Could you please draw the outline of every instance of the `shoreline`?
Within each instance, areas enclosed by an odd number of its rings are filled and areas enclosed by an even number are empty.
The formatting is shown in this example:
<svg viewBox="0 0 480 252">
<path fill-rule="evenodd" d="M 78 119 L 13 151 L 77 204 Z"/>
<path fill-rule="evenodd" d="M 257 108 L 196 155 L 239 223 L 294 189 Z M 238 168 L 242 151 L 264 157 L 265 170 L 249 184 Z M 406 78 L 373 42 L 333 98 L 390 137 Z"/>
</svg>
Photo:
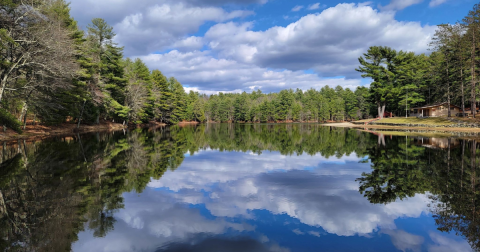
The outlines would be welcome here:
<svg viewBox="0 0 480 252">
<path fill-rule="evenodd" d="M 409 130 L 420 131 L 424 131 L 434 133 L 453 133 L 457 132 L 466 133 L 480 133 L 480 128 L 458 127 L 443 127 L 439 126 L 431 127 L 426 127 L 406 126 L 402 126 L 394 125 L 396 126 L 382 125 L 367 125 L 348 123 L 329 123 L 321 125 L 328 126 L 336 127 L 353 128 L 369 130 L 368 129 L 388 130 L 411 131 Z"/>
<path fill-rule="evenodd" d="M 155 122 L 151 122 L 147 124 L 143 124 L 135 125 L 131 124 L 127 126 L 120 123 L 105 122 L 105 121 L 97 125 L 81 125 L 78 130 L 76 124 L 65 123 L 57 126 L 33 125 L 28 125 L 22 134 L 19 134 L 10 129 L 5 132 L 0 132 L 0 141 L 8 143 L 14 143 L 20 140 L 30 141 L 46 139 L 55 136 L 66 136 L 78 134 L 97 132 L 105 132 L 118 131 L 126 129 L 143 128 L 151 128 L 168 126 L 167 124 Z M 355 124 L 348 122 L 344 122 L 340 123 L 314 123 L 323 126 L 350 128 L 358 129 L 364 131 L 375 130 L 396 131 L 401 132 L 422 134 L 423 133 L 430 134 L 435 133 L 455 135 L 455 133 L 467 133 L 480 134 L 480 128 L 438 127 L 425 127 L 377 125 L 369 125 Z M 180 126 L 197 125 L 202 123 L 194 122 L 181 122 L 177 124 Z M 300 122 L 278 122 L 274 124 L 303 124 Z M 302 122 L 307 124 L 314 124 L 309 122 Z M 243 125 L 248 123 L 239 123 Z"/>
<path fill-rule="evenodd" d="M 43 140 L 55 136 L 69 136 L 79 134 L 97 132 L 105 132 L 118 131 L 128 129 L 167 126 L 163 123 L 153 122 L 146 124 L 132 125 L 124 125 L 120 123 L 105 122 L 105 121 L 97 125 L 82 125 L 77 129 L 77 124 L 65 123 L 56 126 L 36 125 L 27 125 L 22 134 L 19 134 L 8 128 L 6 132 L 0 131 L 0 141 L 5 142 L 8 144 L 15 143 L 20 140 L 27 141 Z"/>
</svg>

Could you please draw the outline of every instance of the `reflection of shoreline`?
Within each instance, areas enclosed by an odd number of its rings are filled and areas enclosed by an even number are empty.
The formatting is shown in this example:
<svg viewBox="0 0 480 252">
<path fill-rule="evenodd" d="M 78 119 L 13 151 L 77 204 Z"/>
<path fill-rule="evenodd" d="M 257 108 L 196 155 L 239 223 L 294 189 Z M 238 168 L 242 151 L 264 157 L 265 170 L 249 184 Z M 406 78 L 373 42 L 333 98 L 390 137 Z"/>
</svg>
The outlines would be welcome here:
<svg viewBox="0 0 480 252">
<path fill-rule="evenodd" d="M 393 131 L 409 133 L 424 133 L 431 134 L 429 133 L 444 134 L 456 135 L 463 136 L 480 136 L 480 128 L 464 128 L 442 127 L 426 127 L 404 126 L 399 126 L 377 125 L 369 125 L 346 123 L 330 123 L 328 124 L 320 124 L 323 126 L 345 128 L 349 128 L 371 130 L 376 130 Z"/>
<path fill-rule="evenodd" d="M 369 155 L 372 165 L 372 172 L 364 174 L 356 181 L 360 181 L 360 192 L 368 198 L 371 203 L 378 204 L 388 204 L 396 200 L 406 198 L 419 193 L 432 192 L 430 196 L 431 205 L 435 206 L 431 211 L 438 229 L 443 232 L 453 232 L 466 238 L 471 247 L 480 251 L 480 216 L 478 210 L 478 192 L 479 182 L 477 176 L 479 166 L 477 162 L 478 141 L 474 140 L 469 141 L 457 138 L 419 137 L 398 137 L 389 140 L 383 145 L 373 146 Z"/>
<path fill-rule="evenodd" d="M 165 127 L 166 124 L 155 122 L 151 122 L 147 124 L 142 124 L 136 125 L 132 124 L 128 125 L 124 125 L 121 123 L 113 123 L 108 121 L 104 121 L 97 125 L 86 125 L 82 124 L 77 130 L 77 124 L 65 123 L 57 126 L 35 125 L 27 125 L 26 128 L 22 134 L 15 133 L 13 130 L 9 129 L 5 132 L 0 132 L 0 141 L 4 142 L 8 145 L 13 144 L 18 141 L 25 141 L 29 142 L 43 140 L 55 137 L 70 137 L 78 134 L 93 133 L 106 133 L 115 131 L 130 130 L 137 128 L 148 128 Z"/>
<path fill-rule="evenodd" d="M 437 149 L 441 149 L 456 148 L 461 146 L 460 140 L 459 139 L 451 138 L 447 139 L 443 138 L 437 138 L 431 137 L 433 138 L 417 137 L 413 137 L 413 140 L 414 144 L 428 148 Z"/>
<path fill-rule="evenodd" d="M 426 204 L 421 192 L 431 191 L 439 194 L 447 188 L 452 196 L 441 198 L 441 202 L 463 200 L 464 205 L 454 211 L 462 216 L 469 214 L 465 210 L 471 209 L 471 178 L 475 178 L 475 158 L 469 158 L 475 151 L 472 142 L 462 142 L 465 150 L 463 155 L 461 148 L 450 148 L 451 153 L 441 148 L 431 149 L 414 143 L 414 138 L 384 136 L 379 144 L 377 136 L 355 130 L 308 125 L 248 125 L 218 124 L 193 127 L 172 127 L 116 133 L 79 135 L 33 143 L 21 142 L 3 149 L 2 171 L 6 172 L 1 190 L 10 210 L 25 196 L 36 196 L 26 192 L 40 192 L 45 198 L 31 200 L 41 204 L 30 204 L 28 209 L 18 209 L 19 213 L 26 212 L 28 221 L 47 220 L 50 229 L 61 221 L 80 224 L 87 220 L 86 232 L 82 233 L 83 240 L 96 240 L 100 246 L 105 246 L 105 240 L 120 245 L 129 240 L 139 246 L 140 237 L 135 241 L 131 234 L 149 232 L 153 240 L 161 236 L 167 241 L 176 237 L 189 242 L 189 235 L 203 231 L 222 234 L 225 227 L 240 231 L 233 218 L 240 216 L 253 223 L 260 218 L 251 211 L 264 210 L 273 216 L 288 216 L 303 225 L 325 228 L 326 233 L 339 236 L 365 236 L 381 228 L 395 229 L 395 220 L 402 217 L 415 218 L 425 211 Z M 369 176 L 366 172 L 373 172 L 366 184 L 379 190 L 388 189 L 379 199 L 392 200 L 390 204 L 375 204 L 358 192 L 359 186 L 355 179 L 361 176 Z M 79 230 L 62 224 L 62 233 L 73 239 Z M 39 229 L 37 223 L 31 223 L 30 229 L 34 235 L 56 234 Z M 320 230 L 298 229 L 292 226 L 289 232 L 297 235 Z M 36 241 L 26 233 L 19 234 L 15 229 L 11 229 L 20 239 Z M 194 220 L 189 220 L 182 211 L 197 211 Z M 210 216 L 226 225 L 208 226 Z M 38 211 L 37 206 L 49 211 L 51 205 L 58 206 L 53 213 Z M 466 200 L 454 193 L 462 186 L 461 194 L 470 197 Z M 174 203 L 183 206 L 167 212 L 172 216 L 160 210 L 172 209 Z M 67 210 L 72 210 L 72 219 L 63 219 Z M 69 206 L 63 207 L 67 199 L 73 200 Z M 460 173 L 460 161 L 466 164 Z M 20 216 L 9 210 L 11 217 Z M 143 198 L 144 203 L 131 200 Z M 32 243 L 25 246 L 45 246 Z M 58 194 L 50 193 L 59 187 Z M 129 247 L 121 245 L 119 250 Z"/>
</svg>

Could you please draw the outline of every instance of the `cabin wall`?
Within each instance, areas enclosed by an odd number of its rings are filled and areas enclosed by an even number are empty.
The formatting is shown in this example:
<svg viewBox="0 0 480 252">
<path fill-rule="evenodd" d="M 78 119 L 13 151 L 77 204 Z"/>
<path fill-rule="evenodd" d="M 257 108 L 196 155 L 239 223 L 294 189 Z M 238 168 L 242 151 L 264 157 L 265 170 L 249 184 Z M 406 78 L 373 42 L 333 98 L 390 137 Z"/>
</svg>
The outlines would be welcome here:
<svg viewBox="0 0 480 252">
<path fill-rule="evenodd" d="M 448 116 L 448 106 L 438 106 L 440 107 L 431 108 L 427 108 L 423 109 L 423 116 L 435 117 Z M 417 113 L 412 113 L 415 111 L 411 110 L 410 116 L 412 117 L 415 117 L 422 116 L 422 109 L 418 109 Z M 455 107 L 453 108 L 451 108 L 451 115 L 454 116 L 458 113 L 460 113 L 460 109 Z"/>
<path fill-rule="evenodd" d="M 444 116 L 448 116 L 448 107 L 446 106 L 440 106 L 442 107 L 432 108 L 431 111 L 431 116 L 436 117 Z M 451 115 L 454 116 L 458 113 L 460 113 L 459 109 L 455 107 L 453 108 L 451 108 Z"/>
</svg>

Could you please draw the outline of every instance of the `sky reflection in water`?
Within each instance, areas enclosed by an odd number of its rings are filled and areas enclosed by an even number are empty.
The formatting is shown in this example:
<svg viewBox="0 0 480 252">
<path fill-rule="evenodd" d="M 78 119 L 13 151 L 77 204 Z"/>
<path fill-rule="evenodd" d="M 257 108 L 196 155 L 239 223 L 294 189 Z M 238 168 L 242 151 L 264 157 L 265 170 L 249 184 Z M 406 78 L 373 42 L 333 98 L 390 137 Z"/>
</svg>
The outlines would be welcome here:
<svg viewBox="0 0 480 252">
<path fill-rule="evenodd" d="M 223 152 L 207 148 L 191 155 L 187 153 L 184 161 L 175 171 L 169 170 L 158 180 L 152 180 L 142 193 L 129 192 L 123 194 L 125 207 L 114 214 L 116 221 L 114 229 L 102 238 L 94 238 L 92 231 L 87 230 L 79 234 L 79 240 L 73 244 L 73 251 L 155 251 L 162 252 L 185 251 L 272 251 L 284 252 L 309 251 L 471 251 L 471 247 L 462 237 L 438 231 L 431 210 L 428 194 L 420 194 L 387 204 L 373 204 L 359 192 L 359 183 L 356 179 L 362 177 L 362 173 L 371 171 L 371 163 L 359 162 L 365 159 L 354 154 L 325 158 L 318 154 L 312 156 L 305 154 L 287 156 L 275 151 L 266 151 L 259 155 L 251 152 Z"/>
</svg>

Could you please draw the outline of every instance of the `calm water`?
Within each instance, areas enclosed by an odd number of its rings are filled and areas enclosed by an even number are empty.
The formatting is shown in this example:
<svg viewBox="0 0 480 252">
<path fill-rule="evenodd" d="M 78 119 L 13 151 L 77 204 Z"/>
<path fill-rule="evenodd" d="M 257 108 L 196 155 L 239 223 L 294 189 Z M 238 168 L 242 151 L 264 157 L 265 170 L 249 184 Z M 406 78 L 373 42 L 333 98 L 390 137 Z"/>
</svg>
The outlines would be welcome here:
<svg viewBox="0 0 480 252">
<path fill-rule="evenodd" d="M 0 171 L 0 236 L 0 249 L 4 251 L 76 251 L 219 252 L 388 251 L 425 251 L 434 252 L 477 251 L 480 246 L 480 165 L 476 157 L 480 147 L 475 140 L 378 135 L 347 129 L 338 129 L 313 125 L 233 125 L 223 124 L 181 128 L 176 127 L 60 138 L 32 143 L 21 142 L 12 146 L 3 146 Z"/>
</svg>

